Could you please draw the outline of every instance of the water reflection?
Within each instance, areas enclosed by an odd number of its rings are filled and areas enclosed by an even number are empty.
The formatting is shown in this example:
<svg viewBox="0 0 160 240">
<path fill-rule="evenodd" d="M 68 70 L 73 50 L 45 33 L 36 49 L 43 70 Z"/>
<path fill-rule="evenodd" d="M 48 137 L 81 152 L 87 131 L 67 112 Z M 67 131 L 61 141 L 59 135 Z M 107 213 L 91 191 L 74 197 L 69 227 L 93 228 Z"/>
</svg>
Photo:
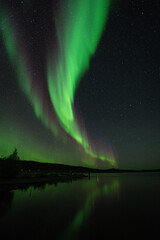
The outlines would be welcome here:
<svg viewBox="0 0 160 240">
<path fill-rule="evenodd" d="M 38 239 L 45 239 L 43 238 L 51 239 L 50 236 L 54 236 L 54 239 L 71 239 L 75 238 L 83 226 L 88 222 L 90 218 L 98 197 L 111 194 L 118 190 L 119 185 L 118 180 L 114 178 L 103 181 L 99 176 L 87 178 L 71 182 L 61 183 L 55 185 L 50 183 L 22 184 L 17 190 L 17 187 L 12 185 L 13 190 L 11 191 L 6 188 L 1 189 L 0 209 L 1 213 L 0 229 L 1 235 L 10 238 L 11 236 L 20 237 L 25 232 L 26 239 L 30 237 Z M 10 227 L 10 231 L 6 230 Z"/>
<path fill-rule="evenodd" d="M 14 197 L 14 193 L 13 191 L 9 191 L 11 190 L 7 187 L 1 187 L 0 190 L 0 219 L 4 217 L 7 213 L 9 211 L 10 211 L 12 205 L 13 195 Z"/>
<path fill-rule="evenodd" d="M 73 239 L 73 238 L 77 239 L 76 234 L 77 236 L 78 232 L 81 228 L 81 226 L 87 223 L 88 219 L 89 218 L 94 207 L 95 202 L 96 200 L 99 196 L 112 194 L 114 192 L 118 192 L 119 186 L 119 182 L 117 178 L 113 178 L 110 182 L 106 183 L 102 183 L 99 187 L 100 180 L 98 174 L 96 178 L 98 182 L 90 182 L 90 187 L 91 191 L 88 191 L 88 195 L 86 197 L 85 203 L 81 209 L 77 211 L 76 215 L 75 215 L 65 231 L 62 236 L 61 239 Z"/>
<path fill-rule="evenodd" d="M 1 239 L 9 239 L 13 238 L 22 239 L 35 239 L 39 240 L 44 239 L 51 240 L 56 239 L 60 240 L 71 239 L 102 239 L 106 238 L 111 239 L 139 239 L 140 235 L 142 239 L 149 236 L 153 239 L 156 235 L 159 228 L 159 221 L 157 221 L 160 214 L 160 178 L 159 174 L 108 174 L 106 175 L 98 175 L 93 177 L 80 179 L 75 181 L 55 184 L 49 183 L 42 183 L 29 185 L 21 185 L 21 189 L 14 186 L 3 187 L 0 184 L 0 229 Z"/>
</svg>

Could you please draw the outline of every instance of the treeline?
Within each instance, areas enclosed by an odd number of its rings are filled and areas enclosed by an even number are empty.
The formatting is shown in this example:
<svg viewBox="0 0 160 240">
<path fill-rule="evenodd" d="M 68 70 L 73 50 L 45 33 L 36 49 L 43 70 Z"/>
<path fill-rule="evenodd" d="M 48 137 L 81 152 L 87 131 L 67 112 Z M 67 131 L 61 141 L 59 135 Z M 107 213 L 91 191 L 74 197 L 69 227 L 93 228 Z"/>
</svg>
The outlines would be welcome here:
<svg viewBox="0 0 160 240">
<path fill-rule="evenodd" d="M 18 176 L 19 172 L 19 169 L 17 167 L 16 161 L 17 163 L 20 159 L 17 152 L 17 149 L 15 149 L 12 154 L 7 157 L 0 158 L 0 177 L 14 177 Z"/>
<path fill-rule="evenodd" d="M 57 176 L 63 174 L 67 174 L 68 176 L 72 176 L 75 174 L 87 174 L 90 176 L 91 173 L 125 173 L 130 172 L 128 173 L 141 172 L 160 172 L 160 169 L 144 170 L 134 170 L 114 169 L 115 168 L 107 169 L 94 169 L 85 167 L 77 166 L 73 166 L 61 164 L 44 163 L 32 161 L 28 161 L 20 160 L 19 155 L 18 157 L 17 149 L 15 149 L 12 154 L 7 157 L 1 158 L 0 159 L 0 178 L 26 177 L 41 176 L 46 176 L 44 177 L 51 175 Z"/>
<path fill-rule="evenodd" d="M 72 176 L 77 173 L 85 173 L 89 174 L 92 172 L 97 172 L 93 169 L 82 167 L 72 166 L 61 164 L 44 163 L 32 161 L 28 161 L 20 160 L 19 155 L 18 157 L 17 149 L 15 149 L 11 155 L 0 159 L 0 178 L 4 178 L 5 177 L 10 178 L 23 176 L 22 177 L 42 176 L 55 175 L 57 176 L 61 174 L 66 174 Z"/>
</svg>

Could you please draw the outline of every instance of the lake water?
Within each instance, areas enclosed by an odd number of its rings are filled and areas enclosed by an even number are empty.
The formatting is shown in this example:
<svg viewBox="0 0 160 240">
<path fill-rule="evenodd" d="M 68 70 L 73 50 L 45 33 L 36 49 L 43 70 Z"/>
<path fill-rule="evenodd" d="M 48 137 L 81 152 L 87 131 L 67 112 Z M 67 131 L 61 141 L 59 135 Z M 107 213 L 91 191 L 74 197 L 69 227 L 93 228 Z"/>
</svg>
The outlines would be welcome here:
<svg viewBox="0 0 160 240">
<path fill-rule="evenodd" d="M 152 239 L 157 239 L 160 223 L 160 173 L 122 173 L 120 174 L 101 174 L 93 176 L 90 178 L 85 178 L 66 183 L 59 183 L 55 186 L 54 184 L 46 184 L 34 186 L 30 186 L 26 189 L 19 189 L 12 191 L 5 189 L 0 189 L 0 233 L 1 239 L 46 239 L 127 239 L 142 239 L 145 237 L 152 237 Z"/>
</svg>

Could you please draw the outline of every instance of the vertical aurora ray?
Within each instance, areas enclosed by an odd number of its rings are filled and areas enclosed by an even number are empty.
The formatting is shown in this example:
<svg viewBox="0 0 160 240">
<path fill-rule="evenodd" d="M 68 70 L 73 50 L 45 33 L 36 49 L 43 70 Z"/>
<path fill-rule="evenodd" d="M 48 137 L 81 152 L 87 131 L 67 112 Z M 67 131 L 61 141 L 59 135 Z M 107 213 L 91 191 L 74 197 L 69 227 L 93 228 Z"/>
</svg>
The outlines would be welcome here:
<svg viewBox="0 0 160 240">
<path fill-rule="evenodd" d="M 28 99 L 32 106 L 37 117 L 37 118 L 41 119 L 45 126 L 46 126 L 55 134 L 57 134 L 57 126 L 55 125 L 53 117 L 49 119 L 51 114 L 49 114 L 45 111 L 44 104 L 44 100 L 40 95 L 34 88 L 34 80 L 32 75 L 30 69 L 24 49 L 23 42 L 18 39 L 16 32 L 13 25 L 11 23 L 6 12 L 3 8 L 3 7 L 0 2 L 0 30 L 2 34 L 3 41 L 9 58 L 14 69 L 16 73 L 19 85 L 21 89 L 24 93 Z"/>
<path fill-rule="evenodd" d="M 48 66 L 48 86 L 51 100 L 61 125 L 66 132 L 82 146 L 87 154 L 94 158 L 97 158 L 104 161 L 108 161 L 111 165 L 115 166 L 116 162 L 112 156 L 106 155 L 97 154 L 92 150 L 85 132 L 81 130 L 76 118 L 74 108 L 74 95 L 80 79 L 89 67 L 90 59 L 95 52 L 106 22 L 107 17 L 109 10 L 110 0 L 80 0 L 82 1 L 74 0 L 70 0 L 66 1 L 61 1 L 61 6 L 56 19 L 56 24 L 59 46 L 59 56 L 55 63 L 51 54 L 49 55 Z"/>
</svg>

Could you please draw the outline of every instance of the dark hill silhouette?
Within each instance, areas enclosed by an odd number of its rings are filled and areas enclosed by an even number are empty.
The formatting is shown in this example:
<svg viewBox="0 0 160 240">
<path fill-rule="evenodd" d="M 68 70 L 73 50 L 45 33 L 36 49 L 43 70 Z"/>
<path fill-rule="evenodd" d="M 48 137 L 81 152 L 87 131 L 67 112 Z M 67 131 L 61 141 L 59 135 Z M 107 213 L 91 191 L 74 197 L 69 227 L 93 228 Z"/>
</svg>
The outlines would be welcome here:
<svg viewBox="0 0 160 240">
<path fill-rule="evenodd" d="M 12 154 L 8 157 L 0 159 L 0 178 L 6 177 L 10 178 L 11 177 L 16 177 L 20 176 L 25 177 L 23 176 L 31 177 L 36 175 L 43 176 L 55 175 L 62 174 L 66 174 L 70 175 L 77 174 L 83 174 L 87 173 L 90 177 L 90 173 L 115 173 L 136 172 L 160 172 L 160 169 L 144 170 L 133 170 L 117 169 L 113 168 L 109 169 L 97 169 L 79 166 L 74 166 L 62 164 L 48 163 L 43 163 L 34 161 L 30 161 L 20 160 L 19 155 L 18 157 L 17 149 L 15 149 Z"/>
</svg>

